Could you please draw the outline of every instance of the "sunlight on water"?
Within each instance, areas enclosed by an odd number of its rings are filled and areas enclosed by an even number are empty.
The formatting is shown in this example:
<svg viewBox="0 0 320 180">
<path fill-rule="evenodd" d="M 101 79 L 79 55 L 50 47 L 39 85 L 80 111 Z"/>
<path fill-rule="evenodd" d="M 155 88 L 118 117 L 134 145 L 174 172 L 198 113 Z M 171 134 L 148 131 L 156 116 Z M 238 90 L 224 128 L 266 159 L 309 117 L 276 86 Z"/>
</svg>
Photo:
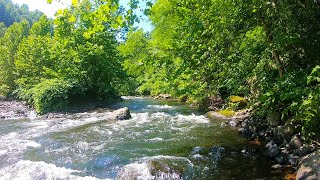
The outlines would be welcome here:
<svg viewBox="0 0 320 180">
<path fill-rule="evenodd" d="M 251 177 L 261 178 L 278 176 L 264 171 L 268 164 L 268 160 L 257 167 L 256 163 L 261 160 L 261 155 L 254 158 L 245 157 L 240 152 L 246 145 L 246 141 L 238 136 L 236 130 L 228 127 L 223 128 L 217 123 L 212 121 L 186 105 L 168 101 L 159 101 L 135 97 L 127 97 L 125 101 L 115 104 L 110 108 L 114 109 L 126 106 L 130 108 L 132 119 L 121 121 L 110 120 L 111 112 L 107 109 L 101 109 L 97 111 L 64 115 L 60 117 L 46 118 L 34 118 L 1 121 L 0 132 L 0 179 L 8 180 L 15 179 L 116 179 L 216 179 L 238 177 L 242 178 Z M 245 173 L 234 171 L 240 167 Z M 254 164 L 256 167 L 253 171 L 252 167 Z"/>
</svg>

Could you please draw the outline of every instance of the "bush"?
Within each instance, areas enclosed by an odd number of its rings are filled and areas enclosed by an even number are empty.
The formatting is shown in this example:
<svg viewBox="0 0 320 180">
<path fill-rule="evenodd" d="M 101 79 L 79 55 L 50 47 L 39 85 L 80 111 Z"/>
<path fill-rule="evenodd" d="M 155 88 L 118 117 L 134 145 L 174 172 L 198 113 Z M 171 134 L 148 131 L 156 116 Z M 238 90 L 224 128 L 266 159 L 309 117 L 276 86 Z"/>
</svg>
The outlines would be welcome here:
<svg viewBox="0 0 320 180">
<path fill-rule="evenodd" d="M 10 91 L 10 87 L 4 84 L 2 85 L 0 85 L 0 96 L 7 96 L 8 95 Z"/>
<path fill-rule="evenodd" d="M 320 66 L 316 66 L 311 73 L 307 78 L 307 82 L 308 86 L 306 88 L 306 94 L 299 108 L 299 114 L 297 115 L 302 122 L 303 126 L 302 131 L 303 129 L 303 133 L 307 138 L 312 139 L 318 139 L 319 141 L 320 135 L 320 108 L 319 110 L 320 104 Z"/>
<path fill-rule="evenodd" d="M 281 116 L 278 118 L 272 118 L 273 120 L 277 120 L 276 124 L 283 124 L 289 119 L 293 118 L 299 121 L 302 126 L 302 132 L 305 137 L 310 140 L 320 138 L 320 109 L 319 111 L 320 103 L 320 66 L 316 66 L 313 70 L 309 75 L 289 73 L 280 81 L 276 83 L 259 99 L 261 104 L 261 105 L 255 115 L 260 116 L 265 116 L 280 113 Z"/>
<path fill-rule="evenodd" d="M 67 106 L 68 104 L 68 99 L 70 91 L 74 86 L 75 83 L 61 79 L 48 79 L 50 80 L 45 80 L 38 84 L 30 90 L 32 94 L 32 96 L 31 96 L 33 105 L 37 112 L 38 113 L 42 114 L 47 112 L 61 110 Z"/>
</svg>

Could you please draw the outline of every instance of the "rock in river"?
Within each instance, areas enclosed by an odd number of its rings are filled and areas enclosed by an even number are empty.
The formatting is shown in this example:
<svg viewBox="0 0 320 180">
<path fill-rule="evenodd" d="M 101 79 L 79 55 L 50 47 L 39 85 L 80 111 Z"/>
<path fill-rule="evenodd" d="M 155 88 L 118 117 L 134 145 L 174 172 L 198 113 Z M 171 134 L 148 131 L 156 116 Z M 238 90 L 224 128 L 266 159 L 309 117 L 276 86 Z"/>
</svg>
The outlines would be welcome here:
<svg viewBox="0 0 320 180">
<path fill-rule="evenodd" d="M 112 119 L 119 120 L 126 120 L 131 118 L 131 115 L 128 108 L 126 107 L 124 108 L 123 108 L 116 110 L 112 112 Z"/>
<path fill-rule="evenodd" d="M 319 150 L 315 152 L 304 157 L 303 157 L 298 166 L 299 167 L 298 170 L 296 178 L 298 180 L 319 180 L 320 178 L 320 150 Z"/>
</svg>

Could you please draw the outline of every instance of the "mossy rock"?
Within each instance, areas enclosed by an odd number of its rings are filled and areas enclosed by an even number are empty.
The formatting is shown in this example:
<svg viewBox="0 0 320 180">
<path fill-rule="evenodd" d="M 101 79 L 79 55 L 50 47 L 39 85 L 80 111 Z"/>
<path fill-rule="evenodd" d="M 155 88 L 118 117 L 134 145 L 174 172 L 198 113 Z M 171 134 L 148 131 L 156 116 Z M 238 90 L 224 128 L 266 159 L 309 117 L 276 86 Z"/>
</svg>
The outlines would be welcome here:
<svg viewBox="0 0 320 180">
<path fill-rule="evenodd" d="M 233 110 L 227 109 L 225 109 L 218 112 L 219 113 L 224 116 L 227 117 L 232 117 L 236 114 Z"/>
<path fill-rule="evenodd" d="M 247 106 L 247 101 L 244 97 L 236 96 L 231 96 L 230 95 L 229 100 L 233 107 L 234 106 L 238 106 L 235 108 L 240 109 L 241 109 Z"/>
</svg>

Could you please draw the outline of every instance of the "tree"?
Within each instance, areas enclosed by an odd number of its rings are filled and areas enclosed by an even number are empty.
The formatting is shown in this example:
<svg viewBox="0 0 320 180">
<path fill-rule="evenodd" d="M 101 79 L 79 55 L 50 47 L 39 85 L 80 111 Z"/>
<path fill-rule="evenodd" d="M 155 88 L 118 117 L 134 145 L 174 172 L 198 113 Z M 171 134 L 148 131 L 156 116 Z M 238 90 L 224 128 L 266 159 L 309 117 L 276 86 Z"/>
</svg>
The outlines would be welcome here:
<svg viewBox="0 0 320 180">
<path fill-rule="evenodd" d="M 19 22 L 25 19 L 26 20 L 31 24 L 32 24 L 38 20 L 43 14 L 43 13 L 37 10 L 33 11 L 29 11 L 29 7 L 28 6 L 24 4 L 22 6 L 16 5 L 18 4 L 13 4 L 11 0 L 0 0 L 0 22 L 4 22 L 4 23 L 7 27 L 11 26 L 14 22 Z"/>
<path fill-rule="evenodd" d="M 28 21 L 24 20 L 19 23 L 15 23 L 7 29 L 4 35 L 5 36 L 1 38 L 0 65 L 0 84 L 9 87 L 10 89 L 14 89 L 15 85 L 14 81 L 15 79 L 15 74 L 16 70 L 15 65 L 15 55 L 18 49 L 18 46 L 22 40 L 26 37 L 27 37 L 29 28 L 30 27 Z"/>
</svg>

